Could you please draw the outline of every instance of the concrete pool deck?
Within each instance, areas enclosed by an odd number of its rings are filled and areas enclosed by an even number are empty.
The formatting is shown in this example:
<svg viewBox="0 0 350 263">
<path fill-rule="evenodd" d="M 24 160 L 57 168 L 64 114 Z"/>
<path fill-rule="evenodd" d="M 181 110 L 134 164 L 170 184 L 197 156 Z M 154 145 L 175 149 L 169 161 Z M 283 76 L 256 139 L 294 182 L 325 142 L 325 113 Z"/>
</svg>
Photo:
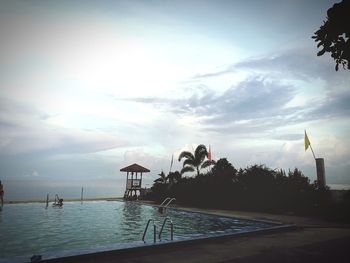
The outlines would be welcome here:
<svg viewBox="0 0 350 263">
<path fill-rule="evenodd" d="M 88 263 L 93 262 L 109 263 L 112 262 L 144 262 L 237 262 L 241 263 L 252 262 L 343 262 L 349 262 L 350 226 L 346 225 L 331 224 L 325 221 L 313 218 L 284 215 L 250 212 L 205 209 L 191 208 L 186 207 L 182 209 L 219 215 L 279 222 L 287 224 L 294 224 L 298 227 L 292 230 L 280 231 L 238 236 L 227 236 L 223 238 L 215 238 L 192 242 L 185 242 L 169 243 L 164 245 L 143 247 L 135 249 L 118 250 L 72 257 L 49 260 L 46 262 L 73 262 L 77 263 L 84 262 Z"/>
</svg>

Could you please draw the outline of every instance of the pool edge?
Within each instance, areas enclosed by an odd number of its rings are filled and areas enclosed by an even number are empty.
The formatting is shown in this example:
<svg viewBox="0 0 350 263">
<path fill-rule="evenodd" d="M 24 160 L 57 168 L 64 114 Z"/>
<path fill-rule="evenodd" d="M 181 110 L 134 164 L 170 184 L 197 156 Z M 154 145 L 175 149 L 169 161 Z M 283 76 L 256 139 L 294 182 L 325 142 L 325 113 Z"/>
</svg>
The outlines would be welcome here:
<svg viewBox="0 0 350 263">
<path fill-rule="evenodd" d="M 208 237 L 201 237 L 187 240 L 165 241 L 160 242 L 156 243 L 148 243 L 143 246 L 132 247 L 110 250 L 93 252 L 84 254 L 75 255 L 46 259 L 45 258 L 38 262 L 56 263 L 75 262 L 97 262 L 103 259 L 107 258 L 112 261 L 127 255 L 131 253 L 138 252 L 150 252 L 154 250 L 159 250 L 173 248 L 178 248 L 190 245 L 200 244 L 213 242 L 218 241 L 224 241 L 229 239 L 233 239 L 243 237 L 255 236 L 267 234 L 291 231 L 300 229 L 301 228 L 293 224 L 283 225 L 276 226 L 269 228 L 257 230 L 238 233 L 227 234 Z"/>
</svg>

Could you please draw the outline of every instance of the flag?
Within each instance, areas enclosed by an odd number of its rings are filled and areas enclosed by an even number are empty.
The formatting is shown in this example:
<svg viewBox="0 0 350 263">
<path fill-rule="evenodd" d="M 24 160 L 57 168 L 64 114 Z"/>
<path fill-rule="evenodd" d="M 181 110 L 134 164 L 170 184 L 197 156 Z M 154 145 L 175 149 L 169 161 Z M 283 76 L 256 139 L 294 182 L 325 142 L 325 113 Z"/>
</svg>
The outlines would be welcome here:
<svg viewBox="0 0 350 263">
<path fill-rule="evenodd" d="M 310 145 L 311 147 L 311 144 L 307 135 L 306 130 L 305 131 L 304 141 L 305 147 L 305 152 L 307 150 Z"/>
<path fill-rule="evenodd" d="M 211 161 L 212 159 L 211 147 L 209 144 L 208 156 L 208 160 Z"/>
</svg>

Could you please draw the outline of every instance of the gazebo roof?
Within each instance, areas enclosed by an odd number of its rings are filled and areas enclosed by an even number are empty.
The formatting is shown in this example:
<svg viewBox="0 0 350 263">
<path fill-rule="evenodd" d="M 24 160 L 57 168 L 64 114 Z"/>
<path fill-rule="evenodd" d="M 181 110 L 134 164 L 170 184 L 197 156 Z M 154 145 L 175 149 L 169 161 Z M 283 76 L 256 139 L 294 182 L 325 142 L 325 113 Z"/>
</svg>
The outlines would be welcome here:
<svg viewBox="0 0 350 263">
<path fill-rule="evenodd" d="M 125 172 L 150 172 L 150 170 L 135 163 L 133 164 L 128 166 L 121 169 L 120 170 L 120 171 Z"/>
</svg>

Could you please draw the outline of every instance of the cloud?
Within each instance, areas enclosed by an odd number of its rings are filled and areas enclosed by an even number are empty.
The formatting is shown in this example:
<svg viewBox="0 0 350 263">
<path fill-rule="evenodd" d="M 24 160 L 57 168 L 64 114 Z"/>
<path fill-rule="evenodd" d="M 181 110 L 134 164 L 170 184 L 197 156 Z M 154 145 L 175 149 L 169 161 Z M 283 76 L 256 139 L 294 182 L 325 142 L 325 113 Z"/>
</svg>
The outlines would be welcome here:
<svg viewBox="0 0 350 263">
<path fill-rule="evenodd" d="M 196 74 L 193 78 L 194 80 L 198 79 L 209 78 L 221 76 L 227 74 L 234 72 L 234 69 L 229 67 L 230 68 L 223 69 L 219 69 L 216 71 L 205 73 Z"/>
<path fill-rule="evenodd" d="M 153 104 L 181 117 L 190 116 L 197 118 L 202 128 L 208 130 L 216 130 L 224 131 L 227 129 L 234 133 L 241 132 L 245 133 L 249 130 L 255 130 L 260 127 L 260 133 L 263 129 L 267 129 L 277 118 L 282 122 L 289 122 L 297 109 L 286 107 L 287 103 L 294 97 L 295 87 L 257 77 L 255 78 L 249 78 L 229 88 L 222 94 L 218 94 L 213 90 L 207 87 L 203 86 L 199 89 L 195 89 L 187 98 L 168 100 L 170 99 L 155 98 L 147 99 L 138 98 L 134 102 Z M 232 130 L 232 126 L 237 128 Z"/>
<path fill-rule="evenodd" d="M 334 69 L 334 60 L 328 56 L 316 57 L 316 49 L 301 47 L 299 48 L 287 49 L 264 55 L 260 57 L 249 58 L 229 66 L 227 71 L 248 70 L 260 74 L 266 74 L 284 79 L 290 78 L 298 80 L 309 81 L 320 79 L 326 83 L 326 88 L 331 90 L 338 89 L 342 85 L 350 82 L 350 76 L 346 70 L 336 72 Z"/>
<path fill-rule="evenodd" d="M 284 107 L 293 97 L 294 88 L 293 87 L 270 81 L 266 81 L 263 79 L 253 78 L 242 82 L 237 85 L 230 88 L 223 94 L 215 99 L 211 109 L 207 113 L 213 112 L 217 115 L 221 115 L 223 121 L 225 122 L 229 120 L 237 121 L 250 119 L 261 118 L 268 116 L 273 116 L 280 115 L 281 111 L 285 112 Z"/>
<path fill-rule="evenodd" d="M 274 136 L 273 135 L 273 139 L 284 141 L 302 141 L 304 135 L 301 133 L 297 134 L 291 133 L 287 134 L 282 134 Z"/>
<path fill-rule="evenodd" d="M 109 133 L 97 130 L 69 129 L 53 125 L 48 121 L 49 115 L 25 104 L 4 98 L 0 98 L 0 153 L 2 155 L 37 152 L 52 154 L 77 153 L 86 153 L 97 152 L 127 145 L 127 141 Z"/>
<path fill-rule="evenodd" d="M 303 130 L 309 123 L 322 120 L 332 122 L 338 118 L 348 119 L 350 111 L 350 92 L 349 88 L 350 78 L 348 72 L 336 72 L 332 66 L 332 61 L 326 57 L 317 57 L 311 48 L 296 48 L 276 51 L 275 53 L 246 59 L 223 68 L 216 69 L 211 72 L 196 75 L 191 79 L 196 81 L 180 90 L 175 98 L 150 97 L 129 98 L 133 102 L 151 105 L 168 116 L 176 116 L 177 120 L 191 123 L 192 132 L 223 136 L 233 134 L 238 138 L 262 138 L 266 137 L 278 141 L 296 141 L 301 139 L 302 133 L 295 133 L 295 130 L 287 130 L 293 127 Z M 242 81 L 233 84 L 227 83 L 227 88 L 222 92 L 206 82 L 208 78 L 214 79 L 229 74 L 233 76 L 242 71 L 246 72 Z"/>
<path fill-rule="evenodd" d="M 36 171 L 38 170 L 33 170 L 29 172 L 24 174 L 22 177 L 28 179 L 35 179 L 39 177 L 40 176 L 38 172 Z"/>
<path fill-rule="evenodd" d="M 289 85 L 285 85 L 277 82 L 274 82 L 257 77 L 248 79 L 236 85 L 232 86 L 221 95 L 217 95 L 214 90 L 204 87 L 195 91 L 186 98 L 180 99 L 144 98 L 131 98 L 135 102 L 146 103 L 160 105 L 164 107 L 168 106 L 170 111 L 175 113 L 190 114 L 194 114 L 207 117 L 218 116 L 223 116 L 229 114 L 233 120 L 242 120 L 249 119 L 253 117 L 264 116 L 268 113 L 273 114 L 279 114 L 275 111 L 281 109 L 293 98 L 295 88 Z"/>
<path fill-rule="evenodd" d="M 350 90 L 339 91 L 331 91 L 327 92 L 327 96 L 324 100 L 319 102 L 310 113 L 311 117 L 315 119 L 321 119 L 328 118 L 328 119 L 336 117 L 349 117 L 350 115 Z"/>
<path fill-rule="evenodd" d="M 326 55 L 325 56 L 317 57 L 317 52 L 316 48 L 308 47 L 302 46 L 304 47 L 286 48 L 258 56 L 247 58 L 222 68 L 193 76 L 192 80 L 205 80 L 209 78 L 217 78 L 227 74 L 236 75 L 241 71 L 249 72 L 251 76 L 263 76 L 271 78 L 283 80 L 284 79 L 305 81 L 307 82 L 319 79 L 326 83 L 326 88 L 330 90 L 337 90 L 342 89 L 343 86 L 350 82 L 350 76 L 346 70 L 335 71 L 334 68 L 335 63 L 331 57 Z"/>
</svg>

